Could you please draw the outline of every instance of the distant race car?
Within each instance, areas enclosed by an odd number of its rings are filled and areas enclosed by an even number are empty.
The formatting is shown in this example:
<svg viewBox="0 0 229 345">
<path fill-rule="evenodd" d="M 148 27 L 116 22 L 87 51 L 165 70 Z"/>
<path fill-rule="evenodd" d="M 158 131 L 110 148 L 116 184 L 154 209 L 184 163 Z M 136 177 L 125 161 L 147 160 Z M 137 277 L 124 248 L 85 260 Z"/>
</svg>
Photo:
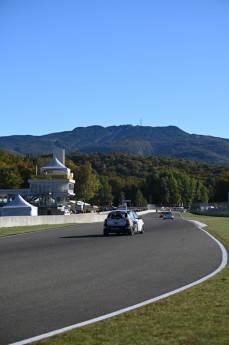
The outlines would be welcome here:
<svg viewBox="0 0 229 345">
<path fill-rule="evenodd" d="M 160 211 L 159 218 L 163 218 L 165 213 L 163 210 L 161 213 Z"/>
<path fill-rule="evenodd" d="M 163 219 L 174 219 L 174 217 L 172 213 L 173 212 L 165 212 L 163 216 Z"/>
</svg>

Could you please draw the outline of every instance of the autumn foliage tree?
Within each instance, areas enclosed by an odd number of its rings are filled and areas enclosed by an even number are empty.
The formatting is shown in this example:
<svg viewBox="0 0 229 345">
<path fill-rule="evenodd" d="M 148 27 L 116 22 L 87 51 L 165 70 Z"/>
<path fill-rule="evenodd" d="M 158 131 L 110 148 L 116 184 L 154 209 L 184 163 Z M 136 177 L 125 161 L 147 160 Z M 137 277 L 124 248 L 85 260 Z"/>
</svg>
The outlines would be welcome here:
<svg viewBox="0 0 229 345">
<path fill-rule="evenodd" d="M 107 205 L 111 203 L 117 205 L 124 199 L 131 200 L 132 205 L 137 206 L 143 206 L 149 203 L 174 205 L 182 203 L 188 205 L 194 202 L 203 202 L 214 201 L 219 202 L 228 201 L 229 183 L 229 167 L 210 165 L 209 164 L 162 156 L 153 157 L 137 156 L 133 156 L 125 154 L 120 154 L 84 153 L 76 152 L 66 156 L 66 165 L 74 173 L 75 185 L 75 198 L 78 200 L 83 200 L 90 203 L 101 205 Z M 46 155 L 33 157 L 20 156 L 8 152 L 0 151 L 0 189 L 23 188 L 29 187 L 28 181 L 32 174 L 35 174 L 36 166 L 38 170 L 52 159 L 52 155 Z"/>
</svg>

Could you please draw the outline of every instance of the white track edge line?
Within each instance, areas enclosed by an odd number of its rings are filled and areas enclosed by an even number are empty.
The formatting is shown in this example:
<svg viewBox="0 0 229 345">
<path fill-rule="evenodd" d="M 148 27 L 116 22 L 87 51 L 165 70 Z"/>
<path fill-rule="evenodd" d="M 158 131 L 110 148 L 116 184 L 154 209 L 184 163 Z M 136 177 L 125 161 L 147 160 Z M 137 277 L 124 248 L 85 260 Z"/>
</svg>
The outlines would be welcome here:
<svg viewBox="0 0 229 345">
<path fill-rule="evenodd" d="M 219 267 L 214 271 L 208 275 L 194 282 L 172 291 L 153 298 L 137 304 L 117 311 L 89 320 L 73 325 L 60 329 L 43 334 L 30 338 L 24 340 L 9 344 L 10 345 L 24 345 L 50 337 L 78 328 L 92 324 L 101 321 L 105 320 L 112 317 L 117 316 L 123 313 L 139 308 L 170 296 L 176 294 L 185 290 L 201 283 L 219 273 L 227 265 L 228 259 L 227 251 L 221 242 L 212 235 L 203 229 L 201 227 L 197 226 L 200 230 L 204 232 L 214 240 L 219 246 L 221 250 L 222 254 L 222 261 Z"/>
</svg>

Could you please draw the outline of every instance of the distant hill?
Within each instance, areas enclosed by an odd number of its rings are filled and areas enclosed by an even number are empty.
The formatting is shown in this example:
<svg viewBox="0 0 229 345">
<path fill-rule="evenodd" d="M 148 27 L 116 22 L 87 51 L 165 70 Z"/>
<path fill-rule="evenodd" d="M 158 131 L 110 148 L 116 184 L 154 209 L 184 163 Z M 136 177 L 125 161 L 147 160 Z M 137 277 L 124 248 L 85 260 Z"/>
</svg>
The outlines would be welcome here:
<svg viewBox="0 0 229 345">
<path fill-rule="evenodd" d="M 132 155 L 157 156 L 162 155 L 204 162 L 211 164 L 229 166 L 229 139 L 225 139 L 211 136 L 189 134 L 174 126 L 161 127 L 139 126 L 125 125 L 105 127 L 95 125 L 87 127 L 77 127 L 71 131 L 67 131 L 49 134 L 41 136 L 23 135 L 16 135 L 0 137 L 0 149 L 7 150 L 18 154 L 33 155 L 51 154 L 54 147 L 60 147 L 65 149 L 67 153 L 79 151 L 83 152 L 126 153 Z"/>
</svg>

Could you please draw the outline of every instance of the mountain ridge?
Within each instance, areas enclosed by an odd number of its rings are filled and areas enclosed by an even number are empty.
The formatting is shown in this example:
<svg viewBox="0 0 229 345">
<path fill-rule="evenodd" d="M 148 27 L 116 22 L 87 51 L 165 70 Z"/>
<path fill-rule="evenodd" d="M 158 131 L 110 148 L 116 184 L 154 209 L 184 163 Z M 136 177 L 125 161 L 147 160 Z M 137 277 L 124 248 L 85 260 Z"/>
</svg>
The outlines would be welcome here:
<svg viewBox="0 0 229 345">
<path fill-rule="evenodd" d="M 67 153 L 78 151 L 85 152 L 126 153 L 132 155 L 137 155 L 154 156 L 165 155 L 177 158 L 194 160 L 211 164 L 222 165 L 229 166 L 229 139 L 205 135 L 190 134 L 175 126 L 159 126 L 155 127 L 147 126 L 122 125 L 105 127 L 98 125 L 83 127 L 76 127 L 70 131 L 56 132 L 39 136 L 29 135 L 18 135 L 4 136 L 0 137 L 0 149 L 26 155 L 34 155 L 51 154 L 54 147 L 61 147 L 65 149 Z"/>
</svg>

